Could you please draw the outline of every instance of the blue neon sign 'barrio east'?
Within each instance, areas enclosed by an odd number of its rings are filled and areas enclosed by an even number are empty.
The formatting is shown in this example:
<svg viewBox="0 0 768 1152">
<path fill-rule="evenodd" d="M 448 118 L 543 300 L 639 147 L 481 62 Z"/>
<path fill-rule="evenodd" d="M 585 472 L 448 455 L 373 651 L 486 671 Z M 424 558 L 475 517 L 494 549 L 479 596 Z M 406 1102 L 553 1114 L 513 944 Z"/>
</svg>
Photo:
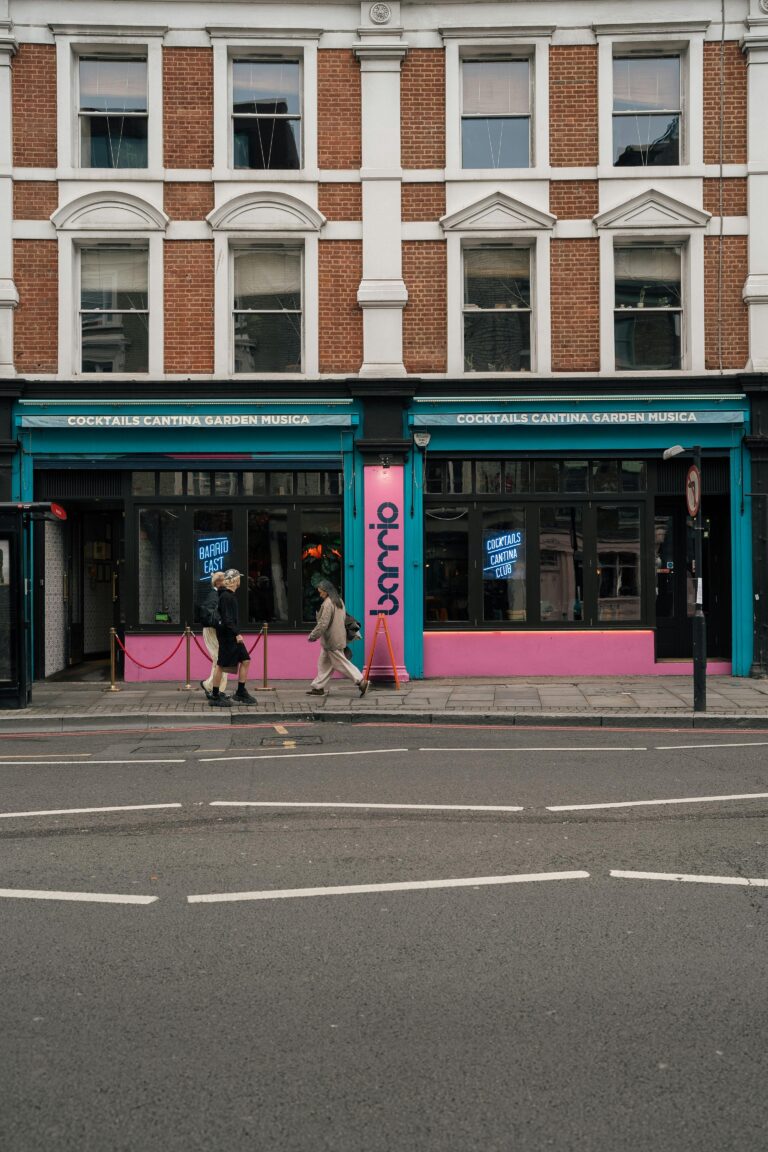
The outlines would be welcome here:
<svg viewBox="0 0 768 1152">
<path fill-rule="evenodd" d="M 199 580 L 209 580 L 214 572 L 226 570 L 226 558 L 230 551 L 231 544 L 229 536 L 202 537 L 197 539 L 196 544 L 198 575 Z"/>
<path fill-rule="evenodd" d="M 515 567 L 523 561 L 524 555 L 524 532 L 518 531 L 484 533 L 483 540 L 483 575 L 485 579 L 511 579 L 514 575 Z"/>
</svg>

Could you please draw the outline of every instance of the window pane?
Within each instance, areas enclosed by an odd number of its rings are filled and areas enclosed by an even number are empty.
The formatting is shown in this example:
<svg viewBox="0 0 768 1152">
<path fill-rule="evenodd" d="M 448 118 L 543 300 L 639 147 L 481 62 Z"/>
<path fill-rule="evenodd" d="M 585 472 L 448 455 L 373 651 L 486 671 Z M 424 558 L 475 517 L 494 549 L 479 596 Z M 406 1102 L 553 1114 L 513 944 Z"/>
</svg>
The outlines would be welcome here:
<svg viewBox="0 0 768 1152">
<path fill-rule="evenodd" d="M 592 467 L 593 483 L 593 491 L 597 493 L 619 493 L 619 480 L 618 461 L 605 459 L 593 461 Z"/>
<path fill-rule="evenodd" d="M 623 460 L 620 462 L 622 491 L 627 492 L 644 492 L 646 489 L 646 466 L 644 461 Z"/>
<path fill-rule="evenodd" d="M 469 617 L 468 604 L 468 508 L 455 506 L 431 509 L 426 512 L 426 533 L 424 575 L 425 579 L 425 622 L 467 621 Z"/>
<path fill-rule="evenodd" d="M 520 492 L 521 493 L 527 493 L 530 489 L 530 465 L 528 461 L 506 461 L 504 468 L 505 486 L 504 490 L 508 493 Z"/>
<path fill-rule="evenodd" d="M 613 68 L 614 111 L 678 111 L 680 107 L 680 58 L 676 56 L 650 57 L 614 58 Z"/>
<path fill-rule="evenodd" d="M 488 169 L 521 168 L 530 166 L 530 117 L 497 117 L 493 118 L 464 118 L 461 123 L 462 137 L 462 167 L 466 169 Z"/>
<path fill-rule="evenodd" d="M 287 509 L 253 509 L 248 511 L 248 619 L 251 624 L 276 621 L 286 622 L 289 618 L 288 605 L 288 550 Z"/>
<path fill-rule="evenodd" d="M 11 570 L 12 551 L 16 546 L 15 538 L 5 537 L 0 540 L 0 681 L 7 682 L 16 680 L 17 639 L 16 635 L 19 624 L 13 602 L 16 592 L 12 584 L 14 577 Z"/>
<path fill-rule="evenodd" d="M 656 619 L 672 619 L 676 614 L 675 544 L 674 537 L 674 517 L 665 515 L 657 515 L 654 520 L 654 559 L 656 583 Z"/>
<path fill-rule="evenodd" d="M 483 513 L 483 601 L 484 621 L 511 621 L 524 622 L 526 618 L 525 512 L 523 508 L 518 506 Z"/>
<path fill-rule="evenodd" d="M 144 310 L 148 309 L 148 254 L 146 249 L 118 249 L 106 248 L 82 249 L 80 255 L 81 308 L 86 309 L 96 309 L 117 311 L 125 309 Z"/>
<path fill-rule="evenodd" d="M 233 533 L 233 509 L 207 508 L 197 508 L 193 515 L 193 554 L 191 567 L 193 578 L 193 620 L 198 620 L 198 606 L 209 594 L 211 587 L 211 577 L 213 573 L 237 566 L 234 553 L 235 543 Z"/>
<path fill-rule="evenodd" d="M 563 507 L 543 507 L 539 509 L 540 525 L 539 533 L 541 617 L 542 622 L 573 622 L 583 620 L 583 534 L 581 505 Z"/>
<path fill-rule="evenodd" d="M 233 370 L 237 373 L 250 373 L 278 372 L 301 373 L 301 313 L 237 313 L 234 319 L 235 356 Z"/>
<path fill-rule="evenodd" d="M 80 117 L 81 131 L 81 166 L 88 168 L 120 169 L 129 168 L 146 168 L 148 164 L 148 122 L 146 116 L 134 116 L 130 117 L 88 115 Z"/>
<path fill-rule="evenodd" d="M 598 616 L 600 621 L 635 622 L 640 620 L 640 511 L 638 506 L 619 506 L 597 506 Z"/>
<path fill-rule="evenodd" d="M 615 303 L 617 308 L 679 308 L 681 304 L 681 251 L 679 247 L 660 247 L 656 248 L 631 247 L 614 249 Z"/>
<path fill-rule="evenodd" d="M 476 491 L 481 494 L 500 493 L 502 489 L 502 470 L 503 466 L 501 461 L 493 461 L 483 460 L 476 462 Z"/>
<path fill-rule="evenodd" d="M 549 460 L 534 461 L 534 490 L 541 493 L 556 492 L 560 491 L 560 466 L 557 461 Z"/>
<path fill-rule="evenodd" d="M 233 112 L 242 114 L 281 115 L 300 113 L 300 64 L 295 61 L 233 61 Z"/>
<path fill-rule="evenodd" d="M 106 58 L 96 59 L 82 57 L 79 62 L 80 110 L 109 113 L 116 112 L 147 112 L 147 63 L 145 59 L 132 58 L 128 59 Z"/>
<path fill-rule="evenodd" d="M 567 493 L 586 493 L 588 489 L 588 460 L 565 460 L 563 464 L 563 490 Z"/>
<path fill-rule="evenodd" d="M 302 255 L 299 249 L 233 250 L 234 294 L 234 311 L 248 310 L 259 311 L 301 310 L 301 275 Z"/>
<path fill-rule="evenodd" d="M 238 472 L 216 472 L 214 475 L 214 491 L 217 496 L 238 496 Z"/>
<path fill-rule="evenodd" d="M 531 363 L 530 348 L 530 313 L 464 312 L 464 370 L 468 372 L 496 372 L 529 371 Z"/>
<path fill-rule="evenodd" d="M 243 490 L 244 495 L 258 495 L 266 493 L 267 489 L 267 472 L 245 472 L 242 474 Z"/>
<path fill-rule="evenodd" d="M 269 490 L 272 495 L 285 496 L 293 494 L 294 488 L 294 478 L 292 472 L 272 472 L 268 474 L 269 476 Z"/>
<path fill-rule="evenodd" d="M 233 167 L 237 169 L 276 170 L 295 170 L 301 168 L 301 122 L 297 119 L 248 118 L 236 117 L 233 122 Z"/>
<path fill-rule="evenodd" d="M 82 372 L 113 373 L 143 373 L 148 371 L 148 315 L 144 313 L 130 313 L 86 312 L 81 314 L 81 336 Z"/>
<path fill-rule="evenodd" d="M 680 161 L 680 115 L 659 115 L 613 116 L 613 161 L 615 166 L 643 166 L 678 165 Z"/>
<path fill-rule="evenodd" d="M 445 476 L 445 464 L 441 461 L 431 461 L 426 464 L 426 469 L 425 484 L 427 493 L 441 494 L 444 492 Z"/>
<path fill-rule="evenodd" d="M 188 475 L 188 494 L 193 495 L 202 495 L 207 496 L 212 494 L 211 475 L 209 472 L 190 472 Z"/>
<path fill-rule="evenodd" d="M 297 474 L 297 495 L 321 495 L 321 473 L 318 471 L 304 472 L 300 470 Z"/>
<path fill-rule="evenodd" d="M 445 465 L 445 491 L 454 494 L 469 493 L 472 489 L 472 463 L 468 460 L 446 460 Z"/>
<path fill-rule="evenodd" d="M 465 61 L 462 66 L 463 110 L 464 115 L 476 114 L 483 115 L 527 115 L 529 111 L 529 62 L 525 60 L 485 60 L 481 61 Z"/>
<path fill-rule="evenodd" d="M 330 580 L 342 594 L 343 564 L 341 529 L 341 511 L 336 509 L 302 509 L 301 514 L 301 568 L 302 590 L 302 621 L 313 621 L 321 601 L 316 589 L 321 579 Z"/>
<path fill-rule="evenodd" d="M 155 472 L 132 472 L 132 494 L 140 496 L 155 496 Z"/>
<path fill-rule="evenodd" d="M 526 248 L 489 248 L 485 249 L 464 249 L 464 308 L 497 309 L 528 309 L 530 305 L 530 250 Z"/>
<path fill-rule="evenodd" d="M 184 474 L 181 472 L 167 472 L 161 471 L 159 474 L 159 481 L 158 490 L 160 495 L 171 495 L 178 496 L 184 494 Z"/>
<path fill-rule="evenodd" d="M 167 509 L 145 509 L 139 509 L 138 569 L 139 597 L 139 624 L 149 624 L 157 622 L 180 623 L 180 566 L 179 519 L 177 514 Z"/>
<path fill-rule="evenodd" d="M 634 312 L 618 312 L 614 314 L 616 368 L 620 370 L 629 369 L 679 369 L 681 365 L 681 314 L 677 312 L 649 312 L 644 315 Z"/>
</svg>

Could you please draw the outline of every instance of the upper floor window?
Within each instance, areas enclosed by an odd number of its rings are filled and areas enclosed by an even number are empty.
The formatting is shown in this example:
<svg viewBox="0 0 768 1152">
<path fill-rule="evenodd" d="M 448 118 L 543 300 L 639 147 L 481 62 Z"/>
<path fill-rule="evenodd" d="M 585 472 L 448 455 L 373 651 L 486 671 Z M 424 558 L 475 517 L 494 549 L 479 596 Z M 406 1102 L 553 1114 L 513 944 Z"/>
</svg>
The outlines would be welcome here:
<svg viewBox="0 0 768 1152">
<path fill-rule="evenodd" d="M 80 359 L 82 373 L 145 373 L 149 367 L 149 338 L 148 249 L 143 247 L 114 248 L 100 246 L 80 249 Z"/>
<path fill-rule="evenodd" d="M 235 59 L 232 63 L 232 102 L 233 168 L 240 169 L 271 170 L 294 170 L 302 167 L 301 67 L 298 61 L 278 59 L 268 60 L 251 60 Z"/>
<path fill-rule="evenodd" d="M 500 247 L 465 248 L 463 254 L 464 281 L 463 329 L 464 351 L 464 370 L 468 372 L 504 372 L 531 371 L 531 252 L 529 247 L 499 246 Z"/>
<path fill-rule="evenodd" d="M 681 280 L 682 251 L 680 246 L 632 246 L 614 248 L 615 302 L 614 320 L 615 364 L 617 370 L 679 370 L 682 365 L 682 303 Z"/>
<path fill-rule="evenodd" d="M 254 247 L 233 250 L 233 315 L 234 371 L 238 373 L 302 372 L 302 250 L 295 247 Z"/>
<path fill-rule="evenodd" d="M 81 56 L 78 61 L 80 141 L 80 166 L 87 168 L 146 168 L 148 164 L 148 120 L 147 59 L 143 57 L 99 57 Z"/>
<path fill-rule="evenodd" d="M 462 167 L 466 169 L 497 169 L 530 167 L 531 161 L 531 69 L 529 59 L 490 59 L 476 60 L 464 59 L 461 66 L 462 82 L 461 143 Z"/>
<path fill-rule="evenodd" d="M 681 163 L 681 59 L 679 55 L 634 56 L 616 56 L 613 61 L 613 164 L 617 167 L 652 166 L 675 166 Z"/>
</svg>

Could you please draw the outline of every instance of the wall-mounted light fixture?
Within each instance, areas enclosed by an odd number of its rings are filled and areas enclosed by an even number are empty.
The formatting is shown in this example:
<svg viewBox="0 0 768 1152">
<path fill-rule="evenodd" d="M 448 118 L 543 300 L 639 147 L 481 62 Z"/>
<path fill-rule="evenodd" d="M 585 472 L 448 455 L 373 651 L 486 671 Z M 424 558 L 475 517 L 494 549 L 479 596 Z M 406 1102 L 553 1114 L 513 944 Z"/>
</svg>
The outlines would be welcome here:
<svg viewBox="0 0 768 1152">
<path fill-rule="evenodd" d="M 423 449 L 427 448 L 431 440 L 431 434 L 427 431 L 418 430 L 414 434 L 413 439 L 416 446 Z"/>
<path fill-rule="evenodd" d="M 381 454 L 379 458 L 381 466 L 384 470 L 389 470 L 391 463 L 391 457 L 387 454 Z"/>
</svg>

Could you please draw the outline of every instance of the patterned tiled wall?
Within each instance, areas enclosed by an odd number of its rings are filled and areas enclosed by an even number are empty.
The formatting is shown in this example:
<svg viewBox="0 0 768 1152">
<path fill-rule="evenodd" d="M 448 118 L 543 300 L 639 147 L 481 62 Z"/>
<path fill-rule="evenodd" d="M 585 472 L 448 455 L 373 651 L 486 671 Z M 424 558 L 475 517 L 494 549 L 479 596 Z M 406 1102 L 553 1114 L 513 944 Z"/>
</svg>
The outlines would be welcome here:
<svg viewBox="0 0 768 1152">
<path fill-rule="evenodd" d="M 37 672 L 48 676 L 63 669 L 66 661 L 65 651 L 66 607 L 64 600 L 64 574 L 65 570 L 64 527 L 58 523 L 45 522 L 45 667 Z"/>
</svg>

